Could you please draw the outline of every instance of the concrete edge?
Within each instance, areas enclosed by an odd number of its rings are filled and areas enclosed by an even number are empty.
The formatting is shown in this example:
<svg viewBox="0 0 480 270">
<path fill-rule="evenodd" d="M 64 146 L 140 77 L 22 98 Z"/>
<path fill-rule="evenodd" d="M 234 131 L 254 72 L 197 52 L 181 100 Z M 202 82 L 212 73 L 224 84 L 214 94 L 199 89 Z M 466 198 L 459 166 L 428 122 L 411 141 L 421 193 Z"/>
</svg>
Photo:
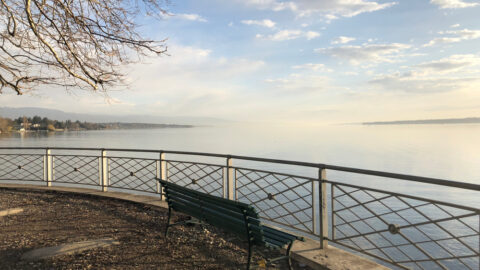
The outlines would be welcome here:
<svg viewBox="0 0 480 270">
<path fill-rule="evenodd" d="M 314 269 L 349 270 L 362 270 L 366 269 L 379 270 L 386 270 L 391 268 L 389 268 L 367 259 L 340 249 L 330 246 L 326 249 L 320 249 L 318 241 L 310 239 L 305 239 L 305 242 L 297 241 L 293 244 L 291 255 L 293 259 L 301 263 L 305 264 Z M 98 190 L 90 189 L 86 188 L 68 187 L 57 186 L 51 187 L 23 184 L 10 184 L 0 183 L 0 189 L 9 189 L 31 191 L 31 190 L 40 191 L 52 191 L 66 193 L 70 193 L 94 196 L 114 199 L 142 204 L 144 205 L 165 208 L 169 208 L 166 202 L 152 196 L 142 195 L 137 195 L 124 192 L 111 191 L 105 192 Z"/>
</svg>

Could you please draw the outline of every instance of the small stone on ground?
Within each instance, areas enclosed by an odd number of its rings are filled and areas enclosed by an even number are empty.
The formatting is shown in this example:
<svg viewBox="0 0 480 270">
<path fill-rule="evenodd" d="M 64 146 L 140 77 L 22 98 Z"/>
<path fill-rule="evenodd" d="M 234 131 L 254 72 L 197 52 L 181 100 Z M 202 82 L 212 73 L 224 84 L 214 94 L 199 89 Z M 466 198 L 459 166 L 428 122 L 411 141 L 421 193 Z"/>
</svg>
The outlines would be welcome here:
<svg viewBox="0 0 480 270">
<path fill-rule="evenodd" d="M 10 208 L 12 209 L 2 210 L 0 212 L 0 217 L 3 217 L 4 216 L 17 214 L 23 212 L 23 209 L 21 208 Z"/>
</svg>

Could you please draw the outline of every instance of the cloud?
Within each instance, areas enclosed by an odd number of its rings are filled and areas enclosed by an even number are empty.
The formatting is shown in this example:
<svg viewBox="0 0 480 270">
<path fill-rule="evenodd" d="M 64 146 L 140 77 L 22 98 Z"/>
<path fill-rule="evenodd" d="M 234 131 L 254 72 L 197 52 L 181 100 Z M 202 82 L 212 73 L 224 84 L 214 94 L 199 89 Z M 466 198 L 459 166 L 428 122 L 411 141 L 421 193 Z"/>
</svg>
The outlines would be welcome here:
<svg viewBox="0 0 480 270">
<path fill-rule="evenodd" d="M 236 58 L 214 57 L 211 50 L 202 48 L 174 44 L 170 47 L 169 54 L 170 56 L 157 59 L 151 64 L 138 64 L 133 71 L 133 72 L 142 76 L 149 74 L 151 80 L 155 80 L 162 74 L 160 77 L 185 77 L 192 76 L 196 80 L 211 78 L 228 79 L 232 76 L 241 75 L 247 73 L 254 72 L 265 64 L 263 61 L 255 60 L 251 60 L 243 58 Z M 141 69 L 140 73 L 137 69 Z"/>
<path fill-rule="evenodd" d="M 290 10 L 298 16 L 309 16 L 315 14 L 325 17 L 325 19 L 330 20 L 340 17 L 352 17 L 363 13 L 381 10 L 392 6 L 396 4 L 396 2 L 381 3 L 375 1 L 355 0 L 326 0 L 320 1 L 304 0 L 300 0 L 293 2 L 284 2 L 273 0 L 247 0 L 241 2 L 259 9 L 266 9 L 276 11 Z"/>
<path fill-rule="evenodd" d="M 422 63 L 415 66 L 427 72 L 433 72 L 442 73 L 455 72 L 467 67 L 480 66 L 480 57 L 472 54 L 468 54 L 464 55 L 453 55 L 449 57 L 438 60 Z"/>
<path fill-rule="evenodd" d="M 270 85 L 272 90 L 276 93 L 281 90 L 285 94 L 291 94 L 304 93 L 315 92 L 327 89 L 330 89 L 329 80 L 327 76 L 314 75 L 308 74 L 297 73 L 293 73 L 286 77 L 282 78 L 268 79 L 264 81 Z"/>
<path fill-rule="evenodd" d="M 411 46 L 407 44 L 395 43 L 389 44 L 364 44 L 360 46 L 355 46 L 351 45 L 339 47 L 323 48 L 317 49 L 314 51 L 321 53 L 329 55 L 338 58 L 348 60 L 351 64 L 356 65 L 367 62 L 373 63 L 390 62 L 395 62 L 400 55 L 401 52 L 411 47 Z"/>
<path fill-rule="evenodd" d="M 255 7 L 262 10 L 271 10 L 275 11 L 290 10 L 294 11 L 298 8 L 294 2 L 282 2 L 274 0 L 242 0 L 240 1 L 246 4 L 246 5 Z"/>
<path fill-rule="evenodd" d="M 170 44 L 169 56 L 152 59 L 150 64 L 139 64 L 132 66 L 132 70 L 128 73 L 131 78 L 132 93 L 124 93 L 137 104 L 144 104 L 137 109 L 145 113 L 158 111 L 159 106 L 155 106 L 154 102 L 163 101 L 162 111 L 170 115 L 217 115 L 224 114 L 233 115 L 232 108 L 240 107 L 247 102 L 242 100 L 250 97 L 246 93 L 251 88 L 246 86 L 263 68 L 266 64 L 262 61 L 238 57 L 216 57 L 211 49 Z"/>
<path fill-rule="evenodd" d="M 370 84 L 385 90 L 399 90 L 407 92 L 444 92 L 465 89 L 477 89 L 480 85 L 480 56 L 469 54 L 464 55 L 454 55 L 441 59 L 423 63 L 409 67 L 409 70 L 402 72 L 396 72 L 392 74 L 385 74 L 376 76 L 373 80 L 369 81 Z"/>
<path fill-rule="evenodd" d="M 440 9 L 455 9 L 472 7 L 480 5 L 478 4 L 480 3 L 472 2 L 467 2 L 460 0 L 432 0 L 429 2 L 440 7 Z"/>
<path fill-rule="evenodd" d="M 263 19 L 265 20 L 244 20 L 240 21 L 244 24 L 249 25 L 256 25 L 265 27 L 270 28 L 276 27 L 275 26 L 276 23 L 268 19 Z"/>
<path fill-rule="evenodd" d="M 448 78 L 438 78 L 426 77 L 416 73 L 395 73 L 390 75 L 380 76 L 368 82 L 372 85 L 377 86 L 384 90 L 393 91 L 402 91 L 412 93 L 426 93 L 443 92 L 454 91 L 464 89 L 478 88 L 480 85 L 480 79 L 475 77 L 463 78 L 454 77 Z"/>
<path fill-rule="evenodd" d="M 305 64 L 292 66 L 293 69 L 307 70 L 318 71 L 329 72 L 333 72 L 333 70 L 328 68 L 323 64 L 317 63 L 318 64 L 312 63 L 307 63 Z"/>
<path fill-rule="evenodd" d="M 207 19 L 206 19 L 201 16 L 197 14 L 192 14 L 182 13 L 184 14 L 179 13 L 177 14 L 173 13 L 169 13 L 168 14 L 164 14 L 160 15 L 165 19 L 168 19 L 173 18 L 185 20 L 203 22 L 207 22 Z"/>
<path fill-rule="evenodd" d="M 266 35 L 257 34 L 256 37 L 259 38 L 275 41 L 279 41 L 292 40 L 300 38 L 305 38 L 308 40 L 314 39 L 320 36 L 320 33 L 312 31 L 292 30 L 281 30 L 276 33 L 271 35 Z"/>
<path fill-rule="evenodd" d="M 480 30 L 474 30 L 465 29 L 461 30 L 452 30 L 439 32 L 439 34 L 444 35 L 443 37 L 439 37 L 435 38 L 428 43 L 423 45 L 425 47 L 433 46 L 439 44 L 457 43 L 463 41 L 467 40 L 471 40 L 480 38 Z"/>
<path fill-rule="evenodd" d="M 355 40 L 355 38 L 351 37 L 341 36 L 336 38 L 330 43 L 333 44 L 345 44 Z"/>
<path fill-rule="evenodd" d="M 305 38 L 306 36 L 307 40 L 310 40 L 316 38 L 320 36 L 320 33 L 312 31 L 308 31 L 305 34 Z"/>
</svg>

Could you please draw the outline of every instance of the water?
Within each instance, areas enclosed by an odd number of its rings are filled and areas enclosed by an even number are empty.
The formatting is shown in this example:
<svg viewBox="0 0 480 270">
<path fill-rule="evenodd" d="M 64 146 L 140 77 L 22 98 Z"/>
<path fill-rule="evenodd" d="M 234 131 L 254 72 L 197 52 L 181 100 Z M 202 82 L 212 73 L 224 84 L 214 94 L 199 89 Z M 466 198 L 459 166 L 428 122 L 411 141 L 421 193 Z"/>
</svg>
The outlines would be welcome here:
<svg viewBox="0 0 480 270">
<path fill-rule="evenodd" d="M 0 146 L 85 147 L 152 149 L 194 151 L 262 157 L 322 163 L 447 179 L 480 184 L 480 125 L 472 124 L 470 125 L 414 125 L 392 126 L 367 126 L 355 125 L 308 127 L 252 125 L 238 125 L 214 127 L 201 127 L 182 129 L 128 130 L 109 130 L 74 132 L 13 134 L 0 136 Z"/>
<path fill-rule="evenodd" d="M 70 132 L 13 134 L 0 136 L 0 146 L 83 147 L 151 149 L 191 151 L 241 155 L 312 162 L 423 176 L 480 184 L 480 139 L 480 125 L 475 124 L 453 125 L 408 125 L 386 126 L 340 125 L 316 126 L 243 125 L 200 127 L 183 129 L 113 130 Z M 411 194 L 435 199 L 440 198 L 453 202 L 465 203 L 471 206 L 478 207 L 480 200 L 475 193 L 461 190 L 428 185 L 421 185 L 406 181 L 399 181 L 342 173 L 329 172 L 329 179 L 350 183 L 357 183 L 378 188 L 395 187 L 397 192 L 407 191 Z M 283 171 L 298 173 L 305 168 L 287 168 Z M 261 164 L 262 168 L 281 170 L 271 164 Z M 310 170 L 307 175 L 316 177 L 316 170 Z"/>
</svg>

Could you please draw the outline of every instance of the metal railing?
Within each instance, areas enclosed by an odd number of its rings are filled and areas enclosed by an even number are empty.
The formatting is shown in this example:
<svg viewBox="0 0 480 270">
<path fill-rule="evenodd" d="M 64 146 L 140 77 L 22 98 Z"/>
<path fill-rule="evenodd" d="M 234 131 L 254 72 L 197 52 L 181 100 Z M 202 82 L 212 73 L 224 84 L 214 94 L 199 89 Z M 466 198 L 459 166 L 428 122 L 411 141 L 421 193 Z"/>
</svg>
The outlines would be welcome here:
<svg viewBox="0 0 480 270">
<path fill-rule="evenodd" d="M 439 179 L 312 163 L 241 156 L 175 151 L 83 148 L 0 147 L 0 181 L 5 182 L 21 182 L 28 181 L 48 185 L 68 185 L 95 186 L 105 191 L 109 189 L 156 194 L 161 197 L 161 187 L 155 179 L 160 178 L 197 190 L 218 196 L 253 204 L 264 221 L 281 228 L 318 240 L 320 248 L 327 248 L 328 244 L 340 245 L 352 251 L 364 254 L 395 267 L 409 269 L 480 269 L 480 210 L 476 201 L 473 206 L 450 202 L 433 194 L 434 199 L 416 194 L 411 190 L 420 183 L 427 186 L 425 190 L 448 187 L 460 194 L 457 190 L 462 190 L 476 199 L 480 198 L 480 185 Z M 407 193 L 394 191 L 395 185 L 390 180 L 386 189 L 369 187 L 365 181 L 356 177 L 388 178 L 397 183 L 408 183 Z M 327 176 L 327 172 L 333 175 L 340 173 L 351 174 L 342 181 Z"/>
</svg>

